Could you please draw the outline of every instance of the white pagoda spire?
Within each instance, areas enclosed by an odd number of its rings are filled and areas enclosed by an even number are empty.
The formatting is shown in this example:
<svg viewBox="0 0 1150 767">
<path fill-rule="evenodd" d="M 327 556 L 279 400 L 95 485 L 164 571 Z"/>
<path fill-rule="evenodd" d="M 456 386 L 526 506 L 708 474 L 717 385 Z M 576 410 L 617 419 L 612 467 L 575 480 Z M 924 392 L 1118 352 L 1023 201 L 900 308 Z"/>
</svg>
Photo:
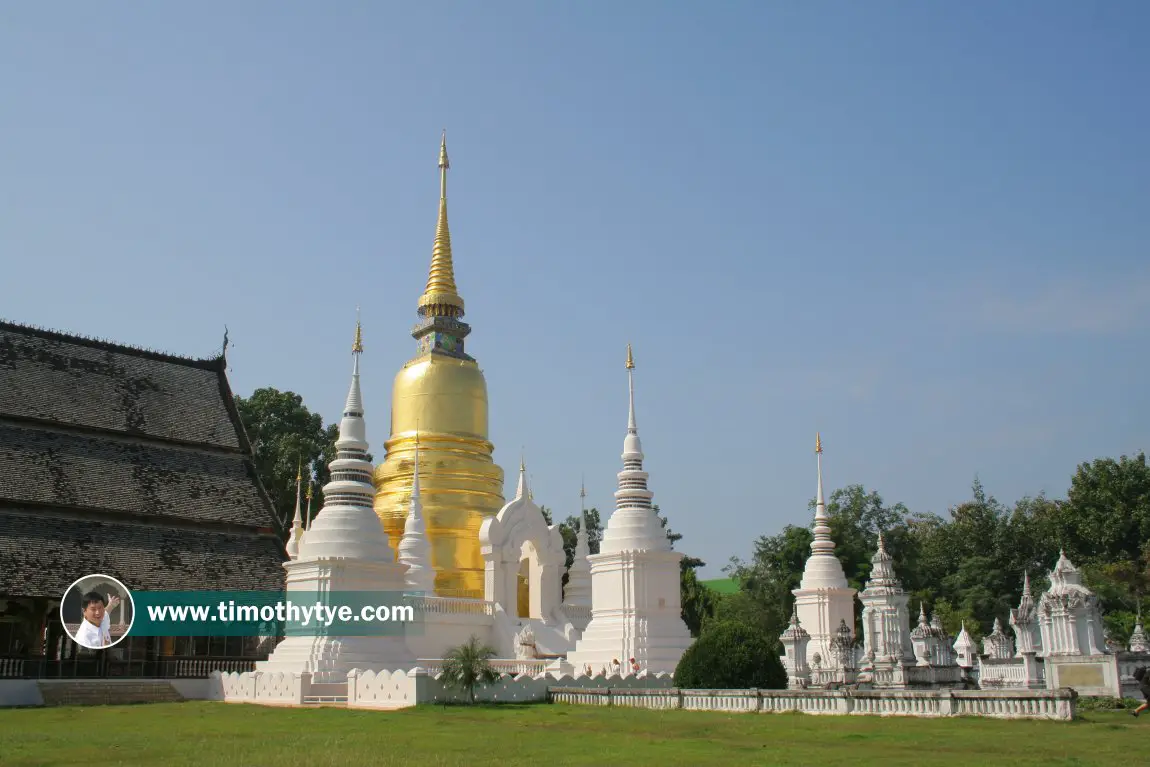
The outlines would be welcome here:
<svg viewBox="0 0 1150 767">
<path fill-rule="evenodd" d="M 297 470 L 297 490 L 295 510 L 292 529 L 286 546 L 286 550 L 290 558 L 294 560 L 298 557 L 300 540 L 303 533 L 303 528 L 301 514 L 301 499 L 300 495 L 302 479 L 302 462 L 301 465 Z"/>
<path fill-rule="evenodd" d="M 820 434 L 816 432 L 817 490 L 811 554 L 806 561 L 799 588 L 793 591 L 799 622 L 810 635 L 811 640 L 807 647 L 807 663 L 812 666 L 815 653 L 824 659 L 831 658 L 842 638 L 838 636 L 840 628 L 845 626 L 848 632 L 855 624 L 854 603 L 856 591 L 849 586 L 841 563 L 835 555 L 824 494 L 821 460 L 823 449 Z M 876 654 L 882 652 L 882 648 L 872 648 Z"/>
<path fill-rule="evenodd" d="M 576 539 L 576 544 L 571 565 L 568 569 L 568 581 L 565 589 L 564 604 L 590 607 L 592 603 L 591 595 L 592 587 L 589 556 L 590 556 L 585 503 L 585 487 L 581 484 L 580 496 L 581 500 L 581 508 Z"/>
<path fill-rule="evenodd" d="M 965 669 L 970 669 L 978 664 L 978 649 L 976 644 L 970 634 L 965 627 L 964 620 L 961 624 L 961 629 L 953 645 L 953 649 L 957 657 L 957 662 L 959 666 Z"/>
<path fill-rule="evenodd" d="M 403 565 L 397 562 L 384 529 L 373 508 L 374 492 L 359 377 L 359 355 L 363 352 L 362 329 L 358 317 L 353 352 L 352 380 L 335 444 L 337 455 L 329 464 L 331 479 L 323 488 L 323 504 L 301 543 L 297 560 L 283 564 L 287 573 L 286 593 L 289 600 L 299 593 L 304 602 L 324 601 L 329 610 L 340 606 L 333 596 L 343 592 L 375 592 L 393 595 L 398 603 L 406 590 Z M 290 619 L 292 626 L 267 660 L 256 663 L 255 673 L 309 673 L 316 684 L 347 684 L 348 672 L 354 669 L 411 669 L 416 659 L 406 644 L 405 627 L 380 635 L 302 624 Z"/>
<path fill-rule="evenodd" d="M 361 325 L 358 320 L 352 349 L 353 357 L 352 379 L 339 428 L 339 437 L 336 442 L 337 457 L 329 464 L 332 480 L 324 486 L 324 505 L 318 513 L 300 550 L 301 559 L 340 557 L 395 563 L 395 559 L 387 537 L 373 509 L 375 488 L 372 479 L 373 466 L 367 458 L 369 445 L 367 441 L 363 402 L 360 385 L 359 358 L 363 350 Z"/>
<path fill-rule="evenodd" d="M 609 519 L 597 554 L 587 556 L 592 567 L 591 620 L 566 661 L 577 669 L 588 665 L 594 669 L 610 667 L 616 661 L 626 664 L 632 659 L 646 673 L 673 673 L 693 639 L 682 617 L 680 581 L 682 553 L 674 551 L 651 504 L 653 495 L 647 487 L 648 474 L 643 470 L 643 454 L 636 425 L 633 370 L 635 366 L 632 351 L 628 343 L 626 364 L 629 388 L 628 426 L 623 449 L 623 469 L 618 475 L 615 509 Z"/>
<path fill-rule="evenodd" d="M 600 553 L 615 553 L 626 550 L 671 551 L 670 542 L 653 509 L 652 503 L 653 493 L 648 489 L 647 482 L 649 474 L 642 469 L 644 457 L 636 423 L 633 373 L 635 366 L 631 345 L 628 343 L 626 367 L 628 374 L 629 400 L 628 425 L 622 454 L 623 470 L 618 473 L 618 485 L 615 493 L 616 507 L 609 521 L 601 542 Z"/>
<path fill-rule="evenodd" d="M 435 574 L 431 559 L 431 546 L 426 534 L 422 511 L 419 475 L 419 447 L 417 438 L 414 457 L 413 480 L 409 511 L 405 524 L 405 530 L 398 548 L 398 561 L 408 566 L 404 581 L 412 592 L 434 595 Z"/>
<path fill-rule="evenodd" d="M 1133 631 L 1130 636 L 1128 648 L 1130 652 L 1139 653 L 1145 653 L 1150 651 L 1150 642 L 1145 631 L 1140 607 L 1139 606 Z"/>
<path fill-rule="evenodd" d="M 834 555 L 835 545 L 831 537 L 831 533 L 824 495 L 821 462 L 822 451 L 821 434 L 816 433 L 817 478 L 818 482 L 813 532 L 814 539 L 811 544 L 811 554 L 805 566 L 800 588 L 805 589 L 831 588 L 844 589 L 849 588 L 841 562 Z"/>
<path fill-rule="evenodd" d="M 521 456 L 521 462 L 519 470 L 519 476 L 516 494 L 514 500 L 527 499 L 532 500 L 528 484 L 525 463 L 525 457 Z"/>
</svg>

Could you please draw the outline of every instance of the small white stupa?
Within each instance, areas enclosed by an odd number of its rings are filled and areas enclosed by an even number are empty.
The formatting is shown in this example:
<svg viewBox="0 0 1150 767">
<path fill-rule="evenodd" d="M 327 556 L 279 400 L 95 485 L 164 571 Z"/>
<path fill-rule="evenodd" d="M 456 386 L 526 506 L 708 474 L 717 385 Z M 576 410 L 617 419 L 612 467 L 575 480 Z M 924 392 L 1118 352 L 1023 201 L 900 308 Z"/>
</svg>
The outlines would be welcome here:
<svg viewBox="0 0 1150 767">
<path fill-rule="evenodd" d="M 854 612 L 855 590 L 849 586 L 841 563 L 834 554 L 835 545 L 832 539 L 824 496 L 821 466 L 822 447 L 821 435 L 816 434 L 816 447 L 818 482 L 811 554 L 806 563 L 799 588 L 793 591 L 799 623 L 811 635 L 807 648 L 807 665 L 816 666 L 814 659 L 817 654 L 822 665 L 831 657 L 832 643 L 840 626 L 854 627 L 855 623 Z"/>
<path fill-rule="evenodd" d="M 292 528 L 286 546 L 286 551 L 290 559 L 294 559 L 298 558 L 300 542 L 304 531 L 301 515 L 301 500 L 300 496 L 302 480 L 302 462 L 300 466 L 297 470 L 297 489 L 295 510 Z"/>
<path fill-rule="evenodd" d="M 585 504 L 585 488 L 581 487 L 581 509 L 576 537 L 576 544 L 571 565 L 568 569 L 568 579 L 564 592 L 564 605 L 590 608 L 592 604 L 592 589 L 591 570 L 589 558 L 590 555 Z"/>
<path fill-rule="evenodd" d="M 284 564 L 287 574 L 286 597 L 290 602 L 296 593 L 299 603 L 311 604 L 342 592 L 378 592 L 397 606 L 405 589 L 404 566 L 397 562 L 373 506 L 374 492 L 359 377 L 359 356 L 362 352 L 362 330 L 358 321 L 353 349 L 352 381 L 340 426 L 336 458 L 330 465 L 332 480 L 324 488 L 324 505 L 299 545 L 298 557 Z M 279 672 L 312 673 L 312 683 L 347 683 L 347 672 L 353 669 L 394 669 L 415 667 L 415 659 L 407 647 L 401 626 L 391 627 L 392 636 L 337 636 L 318 631 L 299 636 L 290 622 L 288 634 L 267 660 L 256 664 L 256 672 Z"/>
<path fill-rule="evenodd" d="M 405 522 L 405 531 L 398 548 L 398 560 L 406 566 L 405 580 L 408 590 L 413 593 L 434 596 L 435 574 L 431 558 L 431 546 L 426 534 L 421 505 L 419 475 L 419 447 L 416 443 L 413 471 L 413 482 L 410 501 L 409 513 Z"/>
<path fill-rule="evenodd" d="M 910 616 L 908 606 L 910 597 L 904 590 L 894 571 L 893 559 L 886 550 L 883 535 L 879 532 L 877 549 L 872 559 L 872 569 L 866 587 L 859 596 L 864 608 L 862 612 L 862 621 L 864 628 L 864 667 L 912 666 L 916 662 L 910 635 Z"/>
<path fill-rule="evenodd" d="M 964 620 L 961 624 L 961 629 L 953 645 L 953 649 L 955 653 L 958 665 L 968 671 L 978 665 L 979 658 L 977 646 L 969 632 L 965 627 Z"/>
<path fill-rule="evenodd" d="M 627 365 L 629 385 L 629 420 L 622 457 L 624 468 L 618 475 L 615 510 L 609 520 L 601 542 L 599 554 L 589 556 L 592 582 L 592 619 L 567 661 L 575 668 L 610 669 L 618 662 L 624 669 L 633 659 L 641 673 L 673 673 L 680 659 L 693 640 L 681 616 L 680 575 L 681 553 L 673 551 L 669 540 L 652 506 L 653 493 L 647 488 L 648 475 L 643 469 L 643 454 L 635 418 L 632 350 L 628 344 Z"/>
<path fill-rule="evenodd" d="M 1096 595 L 1083 584 L 1081 573 L 1066 556 L 1064 551 L 1060 551 L 1059 559 L 1050 575 L 1050 588 L 1042 595 L 1038 609 L 1041 643 L 1047 655 L 1096 656 L 1108 654 L 1103 634 L 1103 623 L 1099 601 Z"/>
</svg>

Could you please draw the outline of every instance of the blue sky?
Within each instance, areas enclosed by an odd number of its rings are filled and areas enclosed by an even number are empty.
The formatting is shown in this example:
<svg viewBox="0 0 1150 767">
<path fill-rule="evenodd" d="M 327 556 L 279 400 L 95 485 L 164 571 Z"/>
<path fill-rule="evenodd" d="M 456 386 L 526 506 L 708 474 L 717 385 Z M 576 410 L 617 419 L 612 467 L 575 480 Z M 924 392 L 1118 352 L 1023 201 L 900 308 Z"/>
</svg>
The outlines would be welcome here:
<svg viewBox="0 0 1150 767">
<path fill-rule="evenodd" d="M 430 259 L 438 192 L 436 154 L 445 127 L 452 161 L 448 198 L 458 281 L 473 329 L 469 342 L 489 381 L 492 438 L 512 492 L 521 446 L 539 500 L 565 516 L 578 508 L 581 475 L 592 505 L 611 509 L 626 422 L 625 343 L 635 344 L 638 421 L 656 500 L 713 577 L 732 555 L 749 556 L 754 537 L 806 522 L 815 487 L 814 432 L 823 432 L 827 489 L 858 482 L 916 510 L 940 512 L 967 498 L 975 474 L 1004 502 L 1041 492 L 1062 497 L 1079 462 L 1148 448 L 1147 355 L 1150 285 L 1149 53 L 1141 41 L 1150 12 L 1144 2 L 798 3 L 317 3 L 254 1 L 239 3 L 4 3 L 0 19 L 0 317 L 196 356 L 210 356 L 230 328 L 231 383 L 241 395 L 265 385 L 296 391 L 328 420 L 337 420 L 347 389 L 356 304 L 362 307 L 367 352 L 362 361 L 370 438 L 382 455 L 394 375 L 416 349 L 409 332 Z"/>
</svg>

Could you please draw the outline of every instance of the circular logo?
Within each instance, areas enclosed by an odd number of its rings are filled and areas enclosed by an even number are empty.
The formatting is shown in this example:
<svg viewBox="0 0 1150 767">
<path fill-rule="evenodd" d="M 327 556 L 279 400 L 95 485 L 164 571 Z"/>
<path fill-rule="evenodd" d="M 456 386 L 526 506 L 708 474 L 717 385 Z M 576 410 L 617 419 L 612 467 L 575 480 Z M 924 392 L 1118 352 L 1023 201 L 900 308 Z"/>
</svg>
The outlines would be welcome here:
<svg viewBox="0 0 1150 767">
<path fill-rule="evenodd" d="M 115 646 L 127 636 L 134 621 L 134 602 L 128 588 L 116 578 L 103 574 L 90 574 L 77 579 L 66 591 L 60 603 L 60 617 L 66 632 L 81 647 L 94 650 L 106 649 Z"/>
</svg>

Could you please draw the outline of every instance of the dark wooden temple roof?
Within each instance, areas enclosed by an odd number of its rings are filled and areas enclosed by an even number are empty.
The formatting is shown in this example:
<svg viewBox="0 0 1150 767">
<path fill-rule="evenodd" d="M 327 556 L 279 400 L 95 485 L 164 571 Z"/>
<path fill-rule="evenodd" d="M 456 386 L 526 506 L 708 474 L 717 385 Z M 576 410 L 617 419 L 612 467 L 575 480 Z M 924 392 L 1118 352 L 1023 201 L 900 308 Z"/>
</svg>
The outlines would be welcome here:
<svg viewBox="0 0 1150 767">
<path fill-rule="evenodd" d="M 286 532 L 256 474 L 250 448 L 228 384 L 225 358 L 191 359 L 0 321 L 0 594 L 54 597 L 80 576 L 93 573 L 113 574 L 134 589 L 282 589 Z"/>
</svg>

